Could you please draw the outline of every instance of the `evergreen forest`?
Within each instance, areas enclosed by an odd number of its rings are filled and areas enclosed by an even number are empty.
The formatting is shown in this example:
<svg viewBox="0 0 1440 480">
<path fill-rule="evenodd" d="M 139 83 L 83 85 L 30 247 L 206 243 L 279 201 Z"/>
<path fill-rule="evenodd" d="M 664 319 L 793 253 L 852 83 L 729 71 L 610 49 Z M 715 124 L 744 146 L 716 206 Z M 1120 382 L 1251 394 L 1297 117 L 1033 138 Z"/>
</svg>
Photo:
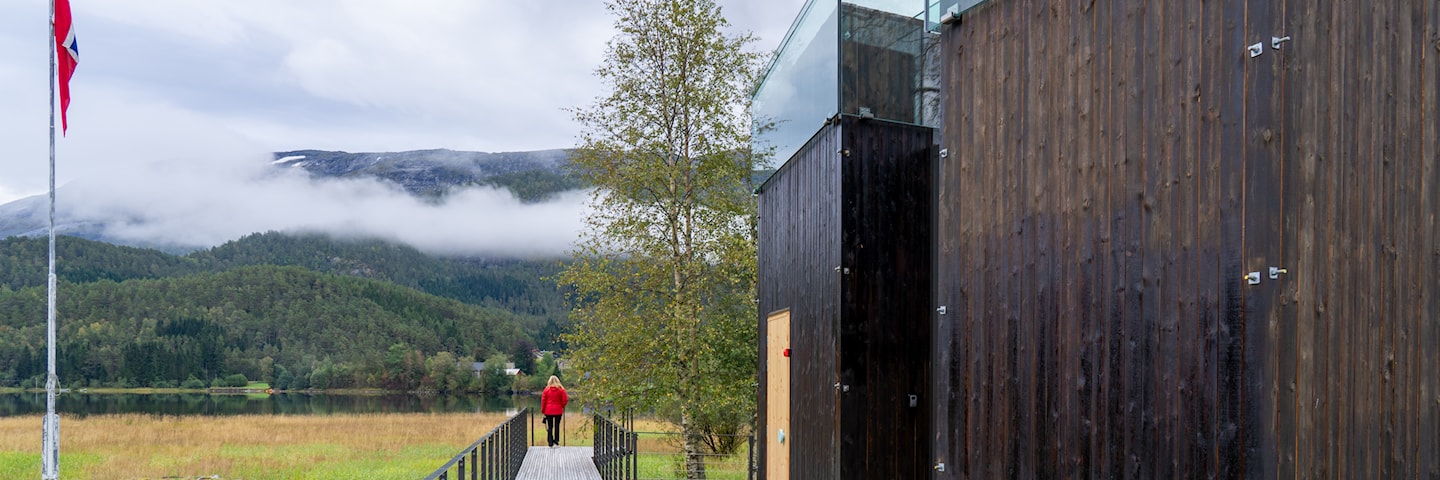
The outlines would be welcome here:
<svg viewBox="0 0 1440 480">
<path fill-rule="evenodd" d="M 209 249 L 182 256 L 67 237 L 57 240 L 58 314 L 58 374 L 64 387 L 211 387 L 261 380 L 281 389 L 342 388 L 448 391 L 483 388 L 470 368 L 471 363 L 512 353 L 518 344 L 548 351 L 563 348 L 554 341 L 566 324 L 564 298 L 548 278 L 561 267 L 557 260 L 433 257 L 412 248 L 376 240 L 340 240 L 321 235 L 294 235 L 271 232 L 255 234 Z M 47 246 L 45 238 L 11 237 L 0 241 L 0 387 L 42 387 L 45 369 L 46 268 Z"/>
</svg>

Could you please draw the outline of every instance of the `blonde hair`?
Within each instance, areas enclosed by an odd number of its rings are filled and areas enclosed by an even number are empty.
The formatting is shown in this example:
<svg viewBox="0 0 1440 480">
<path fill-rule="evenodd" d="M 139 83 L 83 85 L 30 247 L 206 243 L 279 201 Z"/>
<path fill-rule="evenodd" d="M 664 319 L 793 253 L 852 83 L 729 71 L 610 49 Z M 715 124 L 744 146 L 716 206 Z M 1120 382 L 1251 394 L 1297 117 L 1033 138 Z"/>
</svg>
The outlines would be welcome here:
<svg viewBox="0 0 1440 480">
<path fill-rule="evenodd" d="M 551 375 L 548 380 L 547 386 L 551 387 L 555 387 L 564 388 L 560 381 L 558 377 L 554 375 Z"/>
</svg>

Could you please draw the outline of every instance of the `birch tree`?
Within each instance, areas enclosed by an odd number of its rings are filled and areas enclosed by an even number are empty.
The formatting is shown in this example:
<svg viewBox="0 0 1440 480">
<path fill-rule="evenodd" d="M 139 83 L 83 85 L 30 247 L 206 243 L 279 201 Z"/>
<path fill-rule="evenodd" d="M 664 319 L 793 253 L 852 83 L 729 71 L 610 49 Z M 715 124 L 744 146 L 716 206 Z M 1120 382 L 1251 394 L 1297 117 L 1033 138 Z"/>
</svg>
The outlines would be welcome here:
<svg viewBox="0 0 1440 480">
<path fill-rule="evenodd" d="M 754 201 L 751 182 L 755 159 L 750 147 L 749 94 L 760 70 L 762 55 L 748 51 L 751 35 L 730 35 L 720 9 L 712 0 L 613 0 L 606 5 L 616 19 L 617 35 L 609 41 L 603 65 L 594 72 L 610 90 L 593 104 L 571 112 L 584 127 L 574 164 L 594 188 L 585 228 L 572 253 L 573 259 L 557 279 L 569 291 L 574 327 L 565 337 L 583 398 L 635 409 L 672 412 L 682 434 L 687 479 L 705 478 L 704 438 L 716 425 L 748 422 L 754 410 L 756 367 Z"/>
</svg>

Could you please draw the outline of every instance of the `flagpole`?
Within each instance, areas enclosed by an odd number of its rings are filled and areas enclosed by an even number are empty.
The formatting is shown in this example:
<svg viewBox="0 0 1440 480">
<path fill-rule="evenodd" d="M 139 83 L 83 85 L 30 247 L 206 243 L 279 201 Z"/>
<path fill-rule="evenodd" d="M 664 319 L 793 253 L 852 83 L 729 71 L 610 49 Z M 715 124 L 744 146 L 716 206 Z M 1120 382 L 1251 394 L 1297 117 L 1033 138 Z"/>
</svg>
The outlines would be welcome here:
<svg viewBox="0 0 1440 480">
<path fill-rule="evenodd" d="M 56 256 L 55 212 L 56 208 L 55 165 L 56 142 L 55 135 L 56 72 L 57 52 L 55 29 L 55 0 L 50 0 L 49 66 L 50 100 L 49 156 L 49 239 L 47 287 L 47 362 L 46 395 L 47 410 L 43 421 L 42 476 L 43 480 L 57 480 L 59 464 L 59 419 L 55 409 L 58 378 L 56 371 L 56 303 L 57 278 L 55 272 Z"/>
</svg>

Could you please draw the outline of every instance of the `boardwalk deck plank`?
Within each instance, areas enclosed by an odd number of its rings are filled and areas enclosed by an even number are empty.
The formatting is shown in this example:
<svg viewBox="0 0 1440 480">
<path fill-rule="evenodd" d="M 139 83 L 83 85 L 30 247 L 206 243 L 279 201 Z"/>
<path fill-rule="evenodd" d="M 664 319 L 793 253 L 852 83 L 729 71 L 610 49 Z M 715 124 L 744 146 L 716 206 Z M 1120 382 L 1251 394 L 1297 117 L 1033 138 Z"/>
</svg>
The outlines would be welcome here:
<svg viewBox="0 0 1440 480">
<path fill-rule="evenodd" d="M 552 448 L 535 446 L 530 447 L 516 480 L 576 479 L 574 480 L 602 479 L 592 460 L 592 447 L 558 447 Z"/>
</svg>

